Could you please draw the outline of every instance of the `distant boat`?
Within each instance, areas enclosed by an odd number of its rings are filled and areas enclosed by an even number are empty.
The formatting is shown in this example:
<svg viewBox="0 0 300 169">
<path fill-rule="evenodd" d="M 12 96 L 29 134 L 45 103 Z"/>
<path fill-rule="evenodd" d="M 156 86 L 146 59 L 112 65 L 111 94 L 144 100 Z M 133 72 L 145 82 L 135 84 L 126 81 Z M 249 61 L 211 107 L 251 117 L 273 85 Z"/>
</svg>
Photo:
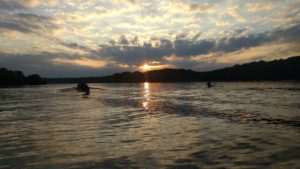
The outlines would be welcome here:
<svg viewBox="0 0 300 169">
<path fill-rule="evenodd" d="M 61 89 L 58 90 L 61 92 L 70 92 L 75 91 L 80 92 L 84 92 L 84 95 L 89 95 L 90 93 L 90 89 L 102 90 L 106 90 L 102 88 L 93 87 L 89 87 L 86 83 L 82 82 L 81 82 L 79 83 L 78 83 L 76 87 L 67 88 Z"/>
<path fill-rule="evenodd" d="M 76 89 L 76 90 L 80 92 L 84 92 L 86 94 L 84 95 L 89 95 L 90 93 L 90 87 L 86 84 L 87 83 L 81 82 L 77 84 Z"/>
<path fill-rule="evenodd" d="M 210 81 L 207 81 L 207 87 L 209 88 L 213 87 Z"/>
</svg>

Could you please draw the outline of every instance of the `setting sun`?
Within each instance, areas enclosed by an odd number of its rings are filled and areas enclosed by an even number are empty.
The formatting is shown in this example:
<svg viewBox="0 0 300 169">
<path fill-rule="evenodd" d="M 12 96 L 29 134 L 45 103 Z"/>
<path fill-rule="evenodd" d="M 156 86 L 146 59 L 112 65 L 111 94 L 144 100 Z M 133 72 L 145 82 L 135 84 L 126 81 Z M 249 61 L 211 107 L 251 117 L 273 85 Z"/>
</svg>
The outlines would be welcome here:
<svg viewBox="0 0 300 169">
<path fill-rule="evenodd" d="M 152 67 L 147 64 L 143 64 L 145 65 L 141 66 L 142 70 L 146 71 L 150 69 L 152 69 L 150 68 Z"/>
<path fill-rule="evenodd" d="M 171 68 L 172 66 L 173 65 L 165 64 L 157 64 L 151 65 L 147 63 L 146 63 L 138 68 L 140 69 L 140 70 L 144 72 L 147 71 L 160 69 L 167 68 Z"/>
</svg>

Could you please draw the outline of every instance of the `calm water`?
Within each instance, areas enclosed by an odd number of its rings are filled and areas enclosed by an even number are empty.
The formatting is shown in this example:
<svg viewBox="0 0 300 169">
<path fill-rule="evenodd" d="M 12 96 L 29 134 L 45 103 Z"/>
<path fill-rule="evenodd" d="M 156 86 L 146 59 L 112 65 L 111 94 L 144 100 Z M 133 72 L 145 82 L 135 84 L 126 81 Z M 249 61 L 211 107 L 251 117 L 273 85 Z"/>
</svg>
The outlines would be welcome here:
<svg viewBox="0 0 300 169">
<path fill-rule="evenodd" d="M 76 85 L 59 85 L 31 86 L 20 88 L 0 88 L 0 168 L 97 168 L 269 168 L 300 168 L 300 83 L 291 82 L 265 83 L 214 83 L 214 87 L 209 89 L 202 83 L 178 83 L 112 84 L 90 84 L 90 86 L 104 88 L 105 90 L 92 89 L 89 98 L 83 98 L 81 94 L 73 91 L 64 92 L 58 90 Z"/>
</svg>

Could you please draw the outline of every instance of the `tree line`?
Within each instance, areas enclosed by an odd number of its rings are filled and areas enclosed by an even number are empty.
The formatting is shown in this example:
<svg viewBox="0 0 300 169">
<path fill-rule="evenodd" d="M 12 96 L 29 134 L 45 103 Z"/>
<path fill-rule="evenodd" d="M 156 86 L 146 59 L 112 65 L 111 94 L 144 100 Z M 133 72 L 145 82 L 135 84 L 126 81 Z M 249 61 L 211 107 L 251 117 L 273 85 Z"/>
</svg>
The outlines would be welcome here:
<svg viewBox="0 0 300 169">
<path fill-rule="evenodd" d="M 0 68 L 0 86 L 9 85 L 33 85 L 49 83 L 76 83 L 80 82 L 93 83 L 129 83 L 152 82 L 188 82 L 211 81 L 270 81 L 293 80 L 300 80 L 300 55 L 286 59 L 282 59 L 270 61 L 263 61 L 253 62 L 221 69 L 213 70 L 214 71 L 199 72 L 183 69 L 168 69 L 154 70 L 146 72 L 141 72 L 137 71 L 133 72 L 127 72 L 117 73 L 109 76 L 97 77 L 68 78 L 45 78 L 43 79 L 37 74 L 30 75 L 26 77 L 21 71 L 16 71 L 8 70 L 4 68 Z"/>
<path fill-rule="evenodd" d="M 240 65 L 236 65 L 231 67 L 205 72 L 198 72 L 190 70 L 180 69 L 170 69 L 154 70 L 142 73 L 143 72 L 129 72 L 117 73 L 110 76 L 100 77 L 97 82 L 104 82 L 115 83 L 124 82 L 128 83 L 135 82 L 186 82 L 209 81 L 270 81 L 293 80 L 300 80 L 300 56 L 295 56 L 287 59 L 283 59 L 270 61 L 265 61 L 253 62 Z"/>
<path fill-rule="evenodd" d="M 9 70 L 5 68 L 0 68 L 0 86 L 4 86 L 21 85 L 38 85 L 47 83 L 37 74 L 34 74 L 27 76 L 24 75 L 22 71 L 17 71 Z"/>
</svg>

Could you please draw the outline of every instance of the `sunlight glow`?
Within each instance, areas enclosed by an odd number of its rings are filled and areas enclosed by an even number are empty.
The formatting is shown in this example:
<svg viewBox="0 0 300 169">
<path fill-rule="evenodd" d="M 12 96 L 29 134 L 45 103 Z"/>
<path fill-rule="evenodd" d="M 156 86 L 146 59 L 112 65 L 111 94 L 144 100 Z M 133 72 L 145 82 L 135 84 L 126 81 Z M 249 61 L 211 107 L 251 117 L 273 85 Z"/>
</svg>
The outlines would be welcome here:
<svg viewBox="0 0 300 169">
<path fill-rule="evenodd" d="M 146 71 L 150 69 L 152 67 L 147 64 L 143 64 L 145 65 L 141 66 L 142 70 Z"/>
<path fill-rule="evenodd" d="M 145 91 L 148 91 L 149 89 L 149 84 L 150 83 L 146 82 L 145 81 L 144 86 Z"/>
<path fill-rule="evenodd" d="M 94 68 L 99 68 L 104 67 L 108 64 L 107 63 L 105 60 L 97 60 L 85 58 L 74 59 L 62 58 L 56 58 L 52 59 L 52 61 L 54 64 L 71 64 L 76 65 L 89 67 Z"/>
<path fill-rule="evenodd" d="M 161 64 L 151 65 L 147 63 L 139 67 L 140 70 L 144 72 L 147 71 L 161 69 L 166 68 L 170 68 L 174 66 L 167 64 Z"/>
<path fill-rule="evenodd" d="M 149 100 L 150 102 L 149 94 L 150 96 L 149 88 L 149 84 L 150 83 L 146 82 L 144 84 L 144 93 L 145 101 L 142 103 L 145 110 L 149 110 Z"/>
</svg>

